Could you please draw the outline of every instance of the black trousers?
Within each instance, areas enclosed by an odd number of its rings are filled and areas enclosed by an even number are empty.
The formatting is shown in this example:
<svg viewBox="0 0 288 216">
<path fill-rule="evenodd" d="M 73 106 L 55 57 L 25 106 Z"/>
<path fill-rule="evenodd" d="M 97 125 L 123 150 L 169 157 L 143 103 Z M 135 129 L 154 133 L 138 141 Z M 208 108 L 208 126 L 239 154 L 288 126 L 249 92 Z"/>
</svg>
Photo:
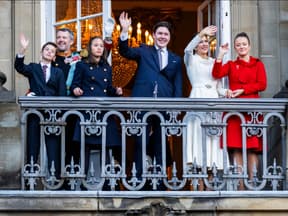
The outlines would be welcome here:
<svg viewBox="0 0 288 216">
<path fill-rule="evenodd" d="M 27 123 L 27 163 L 30 163 L 32 156 L 35 164 L 38 160 L 40 149 L 40 118 L 35 115 L 32 114 L 28 116 Z M 56 169 L 55 174 L 56 177 L 59 177 L 60 173 L 60 151 L 61 147 L 60 145 L 61 141 L 61 137 L 53 134 L 49 134 L 51 135 L 45 135 L 45 139 L 47 152 L 48 162 L 48 170 L 50 171 L 52 163 L 53 160 L 55 168 Z"/>
</svg>

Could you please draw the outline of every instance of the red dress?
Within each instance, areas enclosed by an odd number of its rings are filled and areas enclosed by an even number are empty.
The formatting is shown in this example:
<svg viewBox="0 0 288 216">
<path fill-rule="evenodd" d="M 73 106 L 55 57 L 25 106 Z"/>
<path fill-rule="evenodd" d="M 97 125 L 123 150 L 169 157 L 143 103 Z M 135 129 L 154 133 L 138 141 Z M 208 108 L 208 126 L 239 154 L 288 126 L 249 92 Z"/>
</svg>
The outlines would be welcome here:
<svg viewBox="0 0 288 216">
<path fill-rule="evenodd" d="M 258 59 L 251 56 L 249 62 L 246 62 L 238 58 L 234 61 L 230 61 L 223 65 L 222 66 L 222 62 L 215 62 L 212 72 L 213 77 L 218 79 L 228 75 L 229 81 L 229 88 L 232 90 L 240 89 L 244 89 L 244 93 L 237 98 L 259 98 L 259 92 L 265 90 L 267 85 L 267 81 L 265 68 L 263 63 Z M 227 148 L 242 148 L 242 130 L 240 126 L 241 121 L 238 116 L 233 116 L 228 119 L 227 134 Z M 262 151 L 262 137 L 252 136 L 247 138 L 247 149 L 252 149 L 256 151 Z M 251 116 L 244 113 L 246 121 L 251 121 Z"/>
</svg>

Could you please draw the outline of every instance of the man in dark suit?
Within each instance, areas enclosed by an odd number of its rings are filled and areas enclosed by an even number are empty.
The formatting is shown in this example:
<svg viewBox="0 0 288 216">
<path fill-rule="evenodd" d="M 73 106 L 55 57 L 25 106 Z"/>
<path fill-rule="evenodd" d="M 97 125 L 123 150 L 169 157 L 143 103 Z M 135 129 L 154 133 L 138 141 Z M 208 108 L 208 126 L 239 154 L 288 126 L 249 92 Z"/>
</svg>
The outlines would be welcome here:
<svg viewBox="0 0 288 216">
<path fill-rule="evenodd" d="M 16 71 L 22 74 L 29 79 L 30 91 L 29 95 L 34 96 L 66 96 L 66 90 L 64 76 L 62 70 L 51 65 L 51 63 L 54 59 L 56 54 L 57 45 L 52 42 L 48 42 L 43 45 L 41 51 L 41 59 L 40 63 L 36 63 L 24 64 L 24 53 L 28 46 L 29 42 L 22 34 L 20 38 L 21 47 L 20 52 L 17 54 L 14 67 L 15 67 Z M 38 159 L 40 147 L 40 133 L 39 118 L 35 115 L 28 115 L 27 142 L 27 159 L 29 164 L 32 156 L 35 163 Z M 60 137 L 53 134 L 45 135 L 48 158 L 48 168 L 51 168 L 52 161 L 54 161 L 56 172 L 56 176 L 58 176 L 60 172 Z"/>
<path fill-rule="evenodd" d="M 161 21 L 155 24 L 153 28 L 153 33 L 154 45 L 150 46 L 143 44 L 136 48 L 132 48 L 128 46 L 128 29 L 131 23 L 131 18 L 128 18 L 128 13 L 122 12 L 119 19 L 122 29 L 119 42 L 119 50 L 121 55 L 129 59 L 135 60 L 138 65 L 135 79 L 132 91 L 132 97 L 182 97 L 182 65 L 181 58 L 166 48 L 170 40 L 171 32 L 171 25 L 165 21 Z M 152 138 L 153 136 L 152 149 L 152 157 L 155 157 L 158 165 L 162 163 L 161 132 L 160 121 L 157 117 L 148 118 L 147 134 L 146 133 L 147 143 L 149 143 L 149 137 L 148 133 L 153 131 Z M 141 137 L 136 138 L 135 157 L 136 165 L 138 176 L 142 173 L 142 165 Z"/>
</svg>

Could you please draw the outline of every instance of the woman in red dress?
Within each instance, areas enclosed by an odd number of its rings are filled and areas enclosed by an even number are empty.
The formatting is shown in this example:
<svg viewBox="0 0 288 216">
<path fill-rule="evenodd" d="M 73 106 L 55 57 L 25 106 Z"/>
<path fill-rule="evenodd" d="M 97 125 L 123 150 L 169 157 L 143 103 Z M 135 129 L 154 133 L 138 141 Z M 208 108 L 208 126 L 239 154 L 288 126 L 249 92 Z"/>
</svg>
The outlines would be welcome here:
<svg viewBox="0 0 288 216">
<path fill-rule="evenodd" d="M 265 90 L 267 85 L 266 71 L 263 63 L 257 58 L 250 56 L 250 40 L 248 36 L 245 32 L 241 33 L 237 34 L 234 40 L 234 48 L 238 56 L 236 60 L 227 62 L 226 64 L 222 65 L 223 56 L 228 52 L 229 48 L 228 43 L 221 46 L 219 50 L 219 53 L 214 65 L 212 72 L 213 77 L 218 79 L 228 75 L 229 81 L 229 89 L 226 94 L 227 98 L 259 98 L 259 92 Z M 231 116 L 228 121 L 227 132 L 227 147 L 232 160 L 236 160 L 238 165 L 243 165 L 242 152 L 242 131 L 240 118 L 236 116 Z M 248 169 L 248 173 L 250 180 L 253 175 L 253 166 L 258 167 L 258 155 L 256 155 L 262 151 L 262 137 L 252 136 L 247 138 L 247 149 Z M 251 120 L 251 115 L 245 114 L 246 122 Z"/>
</svg>

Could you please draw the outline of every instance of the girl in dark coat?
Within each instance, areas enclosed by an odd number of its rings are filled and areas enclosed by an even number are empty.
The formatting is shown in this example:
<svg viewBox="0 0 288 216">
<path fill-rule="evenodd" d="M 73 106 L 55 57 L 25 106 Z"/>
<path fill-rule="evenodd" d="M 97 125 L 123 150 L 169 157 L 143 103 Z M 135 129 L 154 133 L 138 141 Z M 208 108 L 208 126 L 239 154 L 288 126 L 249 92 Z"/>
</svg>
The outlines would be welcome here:
<svg viewBox="0 0 288 216">
<path fill-rule="evenodd" d="M 112 68 L 108 63 L 104 56 L 104 40 L 100 37 L 96 36 L 91 38 L 88 45 L 88 55 L 87 59 L 77 62 L 74 77 L 71 86 L 70 91 L 76 96 L 100 97 L 117 96 L 122 95 L 122 88 L 119 87 L 115 88 L 112 85 Z M 118 132 L 118 128 L 114 118 L 110 116 L 107 121 L 106 136 L 106 145 L 108 149 L 114 148 L 113 153 L 114 155 L 116 152 L 114 147 L 120 146 L 121 144 L 120 134 Z M 88 157 L 89 153 L 91 149 L 101 149 L 102 141 L 102 133 L 98 135 L 94 134 L 85 136 L 86 168 L 87 171 Z M 80 124 L 80 120 L 78 120 L 75 127 L 74 140 L 80 142 L 81 137 Z M 98 119 L 102 120 L 104 114 L 102 111 Z M 89 119 L 91 117 L 86 113 L 84 113 L 85 119 Z"/>
</svg>

